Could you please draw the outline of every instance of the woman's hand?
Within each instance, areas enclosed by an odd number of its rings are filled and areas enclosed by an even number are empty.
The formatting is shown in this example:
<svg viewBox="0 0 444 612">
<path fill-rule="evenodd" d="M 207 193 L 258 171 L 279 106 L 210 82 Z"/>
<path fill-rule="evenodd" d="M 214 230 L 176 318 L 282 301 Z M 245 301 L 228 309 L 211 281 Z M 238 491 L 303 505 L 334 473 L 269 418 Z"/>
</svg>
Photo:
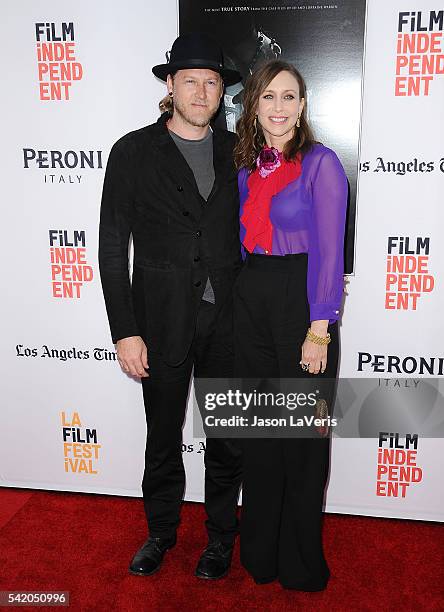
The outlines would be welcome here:
<svg viewBox="0 0 444 612">
<path fill-rule="evenodd" d="M 324 373 L 327 365 L 327 357 L 328 345 L 320 345 L 313 342 L 311 340 L 305 339 L 301 352 L 301 360 L 300 364 L 309 364 L 308 372 L 312 374 Z M 328 320 L 321 320 L 317 321 L 312 321 L 310 328 L 311 331 L 318 336 L 323 337 L 327 337 Z"/>
<path fill-rule="evenodd" d="M 306 339 L 302 345 L 301 358 L 301 364 L 309 364 L 308 372 L 312 374 L 324 373 L 327 365 L 327 353 L 328 345 L 319 345 L 307 339 Z"/>
</svg>

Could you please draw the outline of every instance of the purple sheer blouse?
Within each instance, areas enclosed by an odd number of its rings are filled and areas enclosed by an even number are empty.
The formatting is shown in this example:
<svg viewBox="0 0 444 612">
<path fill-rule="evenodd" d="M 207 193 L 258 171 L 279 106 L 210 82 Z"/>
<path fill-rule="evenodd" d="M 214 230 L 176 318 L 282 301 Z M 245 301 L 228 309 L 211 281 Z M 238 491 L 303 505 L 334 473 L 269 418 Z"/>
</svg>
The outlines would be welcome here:
<svg viewBox="0 0 444 612">
<path fill-rule="evenodd" d="M 282 255 L 300 253 L 308 253 L 307 290 L 311 321 L 328 319 L 330 324 L 338 320 L 341 305 L 343 289 L 343 249 L 348 190 L 347 179 L 342 165 L 334 151 L 320 144 L 315 144 L 303 158 L 301 175 L 272 198 L 270 210 L 270 220 L 273 226 L 272 255 Z M 238 181 L 240 197 L 240 217 L 243 213 L 243 207 L 248 195 L 248 171 L 243 167 L 238 174 Z M 247 229 L 240 222 L 240 238 L 242 243 Z M 264 250 L 256 245 L 254 253 L 264 254 Z M 243 259 L 246 255 L 245 250 L 242 246 Z"/>
</svg>

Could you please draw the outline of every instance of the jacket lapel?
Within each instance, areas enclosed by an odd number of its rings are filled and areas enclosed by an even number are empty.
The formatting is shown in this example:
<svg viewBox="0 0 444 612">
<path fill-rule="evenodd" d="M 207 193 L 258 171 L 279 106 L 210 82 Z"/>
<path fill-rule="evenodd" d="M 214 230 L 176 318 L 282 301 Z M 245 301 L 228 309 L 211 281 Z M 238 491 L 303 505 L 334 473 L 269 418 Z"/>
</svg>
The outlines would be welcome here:
<svg viewBox="0 0 444 612">
<path fill-rule="evenodd" d="M 169 116 L 166 112 L 158 119 L 154 141 L 154 145 L 156 149 L 155 154 L 158 154 L 160 163 L 165 180 L 169 180 L 177 187 L 178 193 L 184 192 L 184 198 L 180 197 L 183 202 L 182 208 L 189 211 L 195 218 L 200 219 L 202 212 L 202 200 L 192 171 L 185 159 L 171 137 L 166 126 L 166 122 Z"/>
<path fill-rule="evenodd" d="M 215 173 L 215 179 L 213 187 L 207 201 L 207 205 L 210 205 L 212 200 L 217 194 L 221 187 L 228 178 L 229 175 L 233 173 L 233 158 L 231 148 L 226 146 L 226 141 L 223 137 L 223 133 L 218 129 L 214 129 L 213 134 L 213 162 Z"/>
<path fill-rule="evenodd" d="M 185 159 L 169 134 L 166 124 L 166 118 L 163 114 L 158 121 L 158 129 L 156 141 L 157 147 L 162 158 L 163 164 L 170 175 L 176 181 L 178 186 L 181 186 L 181 182 L 186 182 L 198 191 L 196 182 L 192 171 Z"/>
<path fill-rule="evenodd" d="M 228 177 L 233 171 L 233 161 L 231 148 L 226 146 L 226 142 L 222 130 L 215 128 L 213 132 L 213 162 L 215 173 L 215 179 L 212 190 L 206 202 L 200 195 L 192 170 L 169 134 L 166 124 L 169 115 L 165 113 L 157 120 L 155 145 L 161 158 L 162 165 L 167 173 L 179 188 L 183 188 L 188 193 L 192 192 L 195 197 L 187 197 L 186 206 L 196 218 L 200 218 L 206 206 L 209 206 Z"/>
</svg>

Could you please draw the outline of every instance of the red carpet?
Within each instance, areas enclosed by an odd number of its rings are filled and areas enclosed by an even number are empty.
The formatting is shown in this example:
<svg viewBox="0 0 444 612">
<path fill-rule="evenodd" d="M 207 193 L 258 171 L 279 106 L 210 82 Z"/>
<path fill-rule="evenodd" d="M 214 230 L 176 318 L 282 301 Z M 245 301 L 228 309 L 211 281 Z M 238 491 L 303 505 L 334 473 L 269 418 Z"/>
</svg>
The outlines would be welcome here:
<svg viewBox="0 0 444 612">
<path fill-rule="evenodd" d="M 223 580 L 210 583 L 196 579 L 192 574 L 205 541 L 203 505 L 184 503 L 177 547 L 167 554 L 162 571 L 152 577 L 136 577 L 128 574 L 127 565 L 134 552 L 145 539 L 145 522 L 141 500 L 108 496 L 0 489 L 0 506 L 2 510 L 0 524 L 0 590 L 68 590 L 71 595 L 70 610 L 143 612 L 177 610 L 186 611 L 266 611 L 270 610 L 335 611 L 402 611 L 444 610 L 444 532 L 441 524 L 328 514 L 325 518 L 324 537 L 326 554 L 332 574 L 328 589 L 320 594 L 283 591 L 277 584 L 256 586 L 240 565 L 238 547 L 230 575 Z M 53 610 L 58 608 L 38 607 L 39 610 Z"/>
<path fill-rule="evenodd" d="M 34 491 L 23 489 L 14 489 L 0 488 L 0 528 L 8 522 L 12 517 L 29 499 L 34 493 Z"/>
</svg>

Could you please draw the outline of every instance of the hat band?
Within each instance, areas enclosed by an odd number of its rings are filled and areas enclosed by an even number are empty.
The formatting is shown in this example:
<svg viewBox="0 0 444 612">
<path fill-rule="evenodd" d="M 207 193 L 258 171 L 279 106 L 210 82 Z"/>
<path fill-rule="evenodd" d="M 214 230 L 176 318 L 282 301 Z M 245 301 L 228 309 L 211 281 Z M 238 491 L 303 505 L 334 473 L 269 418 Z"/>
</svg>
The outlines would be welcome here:
<svg viewBox="0 0 444 612">
<path fill-rule="evenodd" d="M 200 66 L 205 65 L 209 67 L 214 67 L 218 71 L 223 69 L 223 64 L 218 62 L 205 59 L 186 59 L 182 60 L 173 60 L 168 63 L 173 66 L 176 65 L 186 65 L 190 67 L 193 66 Z"/>
</svg>

